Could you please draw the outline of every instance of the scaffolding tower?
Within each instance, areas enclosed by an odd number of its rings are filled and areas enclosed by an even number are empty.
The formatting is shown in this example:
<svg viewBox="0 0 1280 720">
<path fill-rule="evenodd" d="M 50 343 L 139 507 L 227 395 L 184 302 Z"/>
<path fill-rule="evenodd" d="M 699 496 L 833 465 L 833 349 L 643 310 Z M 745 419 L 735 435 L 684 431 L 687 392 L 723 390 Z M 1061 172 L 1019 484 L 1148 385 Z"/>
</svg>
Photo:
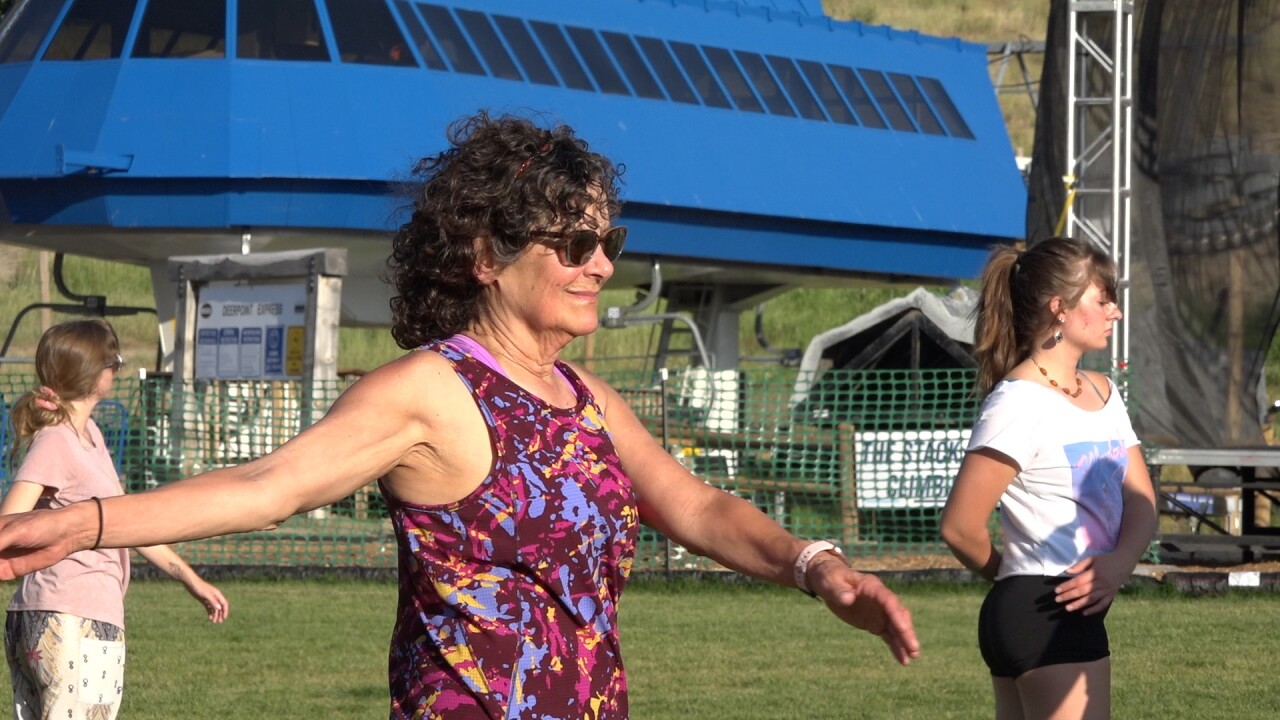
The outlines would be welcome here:
<svg viewBox="0 0 1280 720">
<path fill-rule="evenodd" d="M 1119 295 L 1117 301 L 1124 316 L 1111 340 L 1112 366 L 1122 368 L 1129 359 L 1131 151 L 1133 112 L 1133 70 L 1134 0 L 1068 0 L 1068 24 L 1067 82 L 1068 102 L 1066 165 L 1067 200 L 1058 234 L 1091 242 L 1109 254 L 1117 266 Z"/>
</svg>

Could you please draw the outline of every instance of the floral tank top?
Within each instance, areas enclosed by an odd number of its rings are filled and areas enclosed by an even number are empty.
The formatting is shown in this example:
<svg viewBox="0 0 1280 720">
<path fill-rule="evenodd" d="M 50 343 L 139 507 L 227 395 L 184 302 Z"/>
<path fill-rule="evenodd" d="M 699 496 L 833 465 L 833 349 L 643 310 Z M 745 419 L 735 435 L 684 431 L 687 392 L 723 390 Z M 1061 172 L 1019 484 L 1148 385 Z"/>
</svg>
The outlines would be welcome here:
<svg viewBox="0 0 1280 720">
<path fill-rule="evenodd" d="M 471 392 L 489 429 L 494 465 L 479 487 L 463 500 L 443 505 L 423 506 L 400 502 L 383 489 L 398 541 L 399 599 L 389 663 L 392 720 L 414 719 L 581 718 L 595 720 L 628 717 L 627 690 L 617 627 L 617 602 L 633 564 L 639 515 L 629 479 L 624 475 L 601 412 L 588 388 L 566 364 L 557 364 L 579 399 L 575 408 L 553 408 L 447 340 L 421 348 L 445 357 Z"/>
</svg>

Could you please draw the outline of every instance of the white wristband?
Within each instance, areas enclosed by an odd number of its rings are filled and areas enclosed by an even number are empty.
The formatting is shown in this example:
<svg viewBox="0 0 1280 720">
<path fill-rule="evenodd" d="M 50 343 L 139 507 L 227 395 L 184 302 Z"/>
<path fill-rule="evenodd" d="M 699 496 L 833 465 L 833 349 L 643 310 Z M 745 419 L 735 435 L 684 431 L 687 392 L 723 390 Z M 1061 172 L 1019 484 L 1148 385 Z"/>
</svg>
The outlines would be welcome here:
<svg viewBox="0 0 1280 720">
<path fill-rule="evenodd" d="M 813 542 L 806 546 L 797 557 L 793 566 L 793 578 L 798 589 L 812 597 L 817 596 L 808 588 L 806 576 L 809 564 L 821 552 L 831 551 L 843 557 L 843 555 L 838 547 L 829 541 L 822 540 Z"/>
</svg>

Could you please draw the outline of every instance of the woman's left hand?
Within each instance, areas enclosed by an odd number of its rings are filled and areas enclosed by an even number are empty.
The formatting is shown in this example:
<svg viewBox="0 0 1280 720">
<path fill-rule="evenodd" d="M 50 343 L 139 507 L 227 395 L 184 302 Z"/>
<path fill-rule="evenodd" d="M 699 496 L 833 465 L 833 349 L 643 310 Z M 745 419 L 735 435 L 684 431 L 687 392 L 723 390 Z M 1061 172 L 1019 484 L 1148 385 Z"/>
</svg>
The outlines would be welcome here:
<svg viewBox="0 0 1280 720">
<path fill-rule="evenodd" d="M 880 637 L 900 664 L 906 665 L 920 654 L 920 645 L 916 636 L 910 612 L 900 601 L 876 576 L 855 571 L 833 558 L 814 566 L 810 572 L 810 586 L 834 614 L 846 623 Z"/>
<path fill-rule="evenodd" d="M 189 593 L 203 605 L 207 612 L 209 621 L 216 624 L 223 622 L 229 614 L 229 603 L 220 590 L 202 579 L 197 579 L 187 587 Z"/>
<path fill-rule="evenodd" d="M 1117 544 L 1112 551 L 1081 560 L 1065 571 L 1072 577 L 1056 586 L 1056 600 L 1068 611 L 1081 611 L 1086 615 L 1101 613 L 1107 609 L 1124 583 L 1128 581 L 1155 533 L 1157 528 L 1157 514 L 1155 508 L 1155 494 L 1140 447 L 1135 444 L 1128 449 L 1127 468 L 1122 488 L 1124 505 Z"/>
<path fill-rule="evenodd" d="M 1132 564 L 1126 562 L 1113 552 L 1085 558 L 1065 571 L 1072 577 L 1056 587 L 1056 602 L 1064 604 L 1066 611 L 1081 611 L 1085 615 L 1097 614 L 1107 609 L 1124 583 L 1132 572 Z"/>
</svg>

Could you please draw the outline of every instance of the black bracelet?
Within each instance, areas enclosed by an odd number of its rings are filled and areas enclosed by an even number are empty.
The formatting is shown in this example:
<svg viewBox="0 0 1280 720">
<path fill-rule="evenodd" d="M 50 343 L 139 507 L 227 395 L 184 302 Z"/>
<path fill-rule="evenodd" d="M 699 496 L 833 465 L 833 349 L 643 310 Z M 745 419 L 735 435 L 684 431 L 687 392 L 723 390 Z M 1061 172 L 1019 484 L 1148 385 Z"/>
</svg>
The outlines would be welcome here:
<svg viewBox="0 0 1280 720">
<path fill-rule="evenodd" d="M 95 496 L 89 498 L 96 503 L 99 523 L 96 539 L 90 550 L 96 550 L 100 547 L 102 539 L 104 527 L 104 513 L 101 500 Z"/>
</svg>

